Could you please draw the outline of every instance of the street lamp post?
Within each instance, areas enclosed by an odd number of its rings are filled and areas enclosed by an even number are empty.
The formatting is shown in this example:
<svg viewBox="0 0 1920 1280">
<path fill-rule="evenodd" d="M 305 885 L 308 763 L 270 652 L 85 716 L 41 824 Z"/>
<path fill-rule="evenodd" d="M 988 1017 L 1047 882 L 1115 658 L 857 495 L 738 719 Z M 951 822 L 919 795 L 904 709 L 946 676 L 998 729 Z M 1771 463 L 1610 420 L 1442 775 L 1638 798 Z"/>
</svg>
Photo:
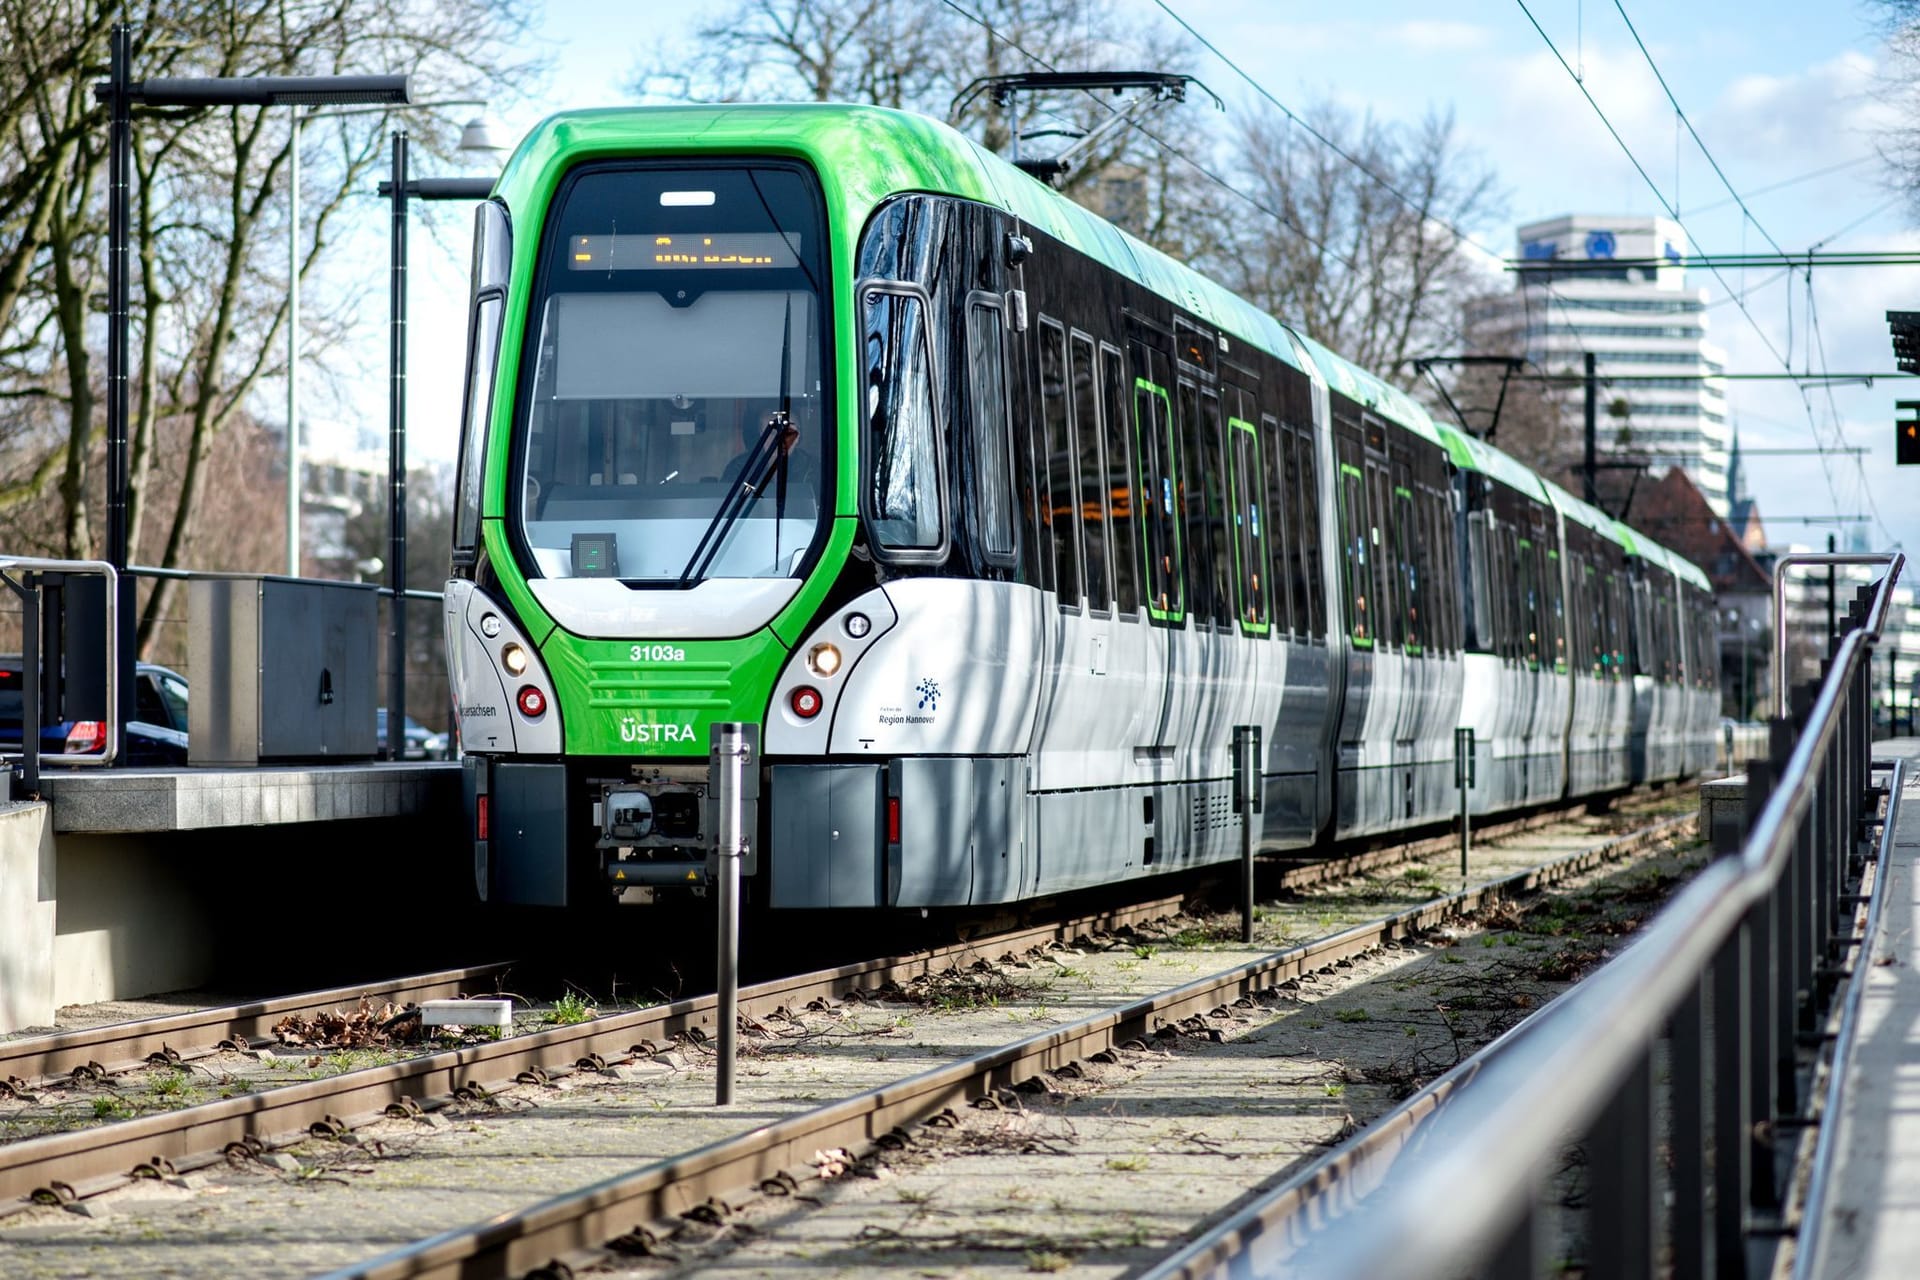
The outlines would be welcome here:
<svg viewBox="0 0 1920 1280">
<path fill-rule="evenodd" d="M 406 534 L 406 397 L 407 295 L 409 204 L 411 200 L 483 200 L 490 196 L 495 180 L 487 177 L 427 179 L 409 179 L 409 137 L 403 130 L 392 134 L 391 177 L 378 185 L 378 193 L 391 201 L 389 461 L 389 538 L 388 571 L 391 594 L 388 637 L 387 746 L 390 760 L 404 759 L 407 559 Z M 459 151 L 490 154 L 498 151 L 483 121 L 476 119 L 464 126 Z"/>
<path fill-rule="evenodd" d="M 110 119 L 108 274 L 107 518 L 107 560 L 118 573 L 120 737 L 116 752 L 125 758 L 125 724 L 132 718 L 134 646 L 134 580 L 126 572 L 130 551 L 127 519 L 130 311 L 129 295 L 131 135 L 132 108 L 359 104 L 401 105 L 412 100 L 407 75 L 182 78 L 131 79 L 132 27 L 123 22 L 110 31 L 110 79 L 95 85 L 95 97 L 107 105 Z"/>
</svg>

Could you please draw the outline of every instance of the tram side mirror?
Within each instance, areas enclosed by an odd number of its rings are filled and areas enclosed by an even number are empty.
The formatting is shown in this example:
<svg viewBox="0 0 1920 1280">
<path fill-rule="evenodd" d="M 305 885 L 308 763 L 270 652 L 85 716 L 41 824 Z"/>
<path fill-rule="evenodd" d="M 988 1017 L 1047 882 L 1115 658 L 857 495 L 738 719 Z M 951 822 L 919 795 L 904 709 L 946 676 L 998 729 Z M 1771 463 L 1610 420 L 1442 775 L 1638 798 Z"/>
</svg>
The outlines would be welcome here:
<svg viewBox="0 0 1920 1280">
<path fill-rule="evenodd" d="M 1033 255 L 1033 247 L 1031 241 L 1025 237 L 1014 233 L 1007 233 L 1004 239 L 1004 257 L 1007 265 L 1011 268 L 1018 268 Z"/>
</svg>

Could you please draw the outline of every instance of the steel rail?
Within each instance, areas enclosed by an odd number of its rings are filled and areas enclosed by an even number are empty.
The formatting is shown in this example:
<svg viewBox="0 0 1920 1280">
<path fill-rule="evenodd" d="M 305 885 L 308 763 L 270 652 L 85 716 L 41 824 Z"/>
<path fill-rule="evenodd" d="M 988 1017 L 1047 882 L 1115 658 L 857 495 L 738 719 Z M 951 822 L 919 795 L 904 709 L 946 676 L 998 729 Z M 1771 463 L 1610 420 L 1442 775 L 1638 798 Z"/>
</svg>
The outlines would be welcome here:
<svg viewBox="0 0 1920 1280">
<path fill-rule="evenodd" d="M 471 984 L 501 977 L 513 966 L 503 962 L 334 988 L 221 1007 L 207 1008 L 0 1042 L 0 1096 L 56 1085 L 78 1068 L 93 1074 L 111 1074 L 148 1064 L 151 1057 L 210 1050 L 226 1043 L 244 1049 L 246 1040 L 269 1036 L 280 1019 L 354 1007 L 363 999 L 381 999 L 401 1003 L 456 997 L 472 989 Z"/>
<path fill-rule="evenodd" d="M 253 1093 L 0 1146 L 0 1203 L 24 1197 L 65 1201 L 120 1185 L 125 1179 L 168 1166 L 181 1169 L 218 1160 L 228 1148 L 259 1149 L 322 1130 L 331 1133 L 383 1114 L 390 1108 L 453 1095 L 480 1095 L 518 1080 L 593 1059 L 618 1059 L 651 1052 L 645 1043 L 712 1027 L 714 998 L 706 995 L 657 1006 Z M 755 1018 L 826 995 L 836 997 L 946 970 L 968 961 L 1164 918 L 1178 911 L 1182 898 L 1165 898 L 909 955 L 868 961 L 757 984 L 739 992 L 740 1013 Z"/>
<path fill-rule="evenodd" d="M 1698 1024 L 1703 990 L 1732 973 L 1736 999 L 1716 1006 L 1717 1021 L 1771 1037 L 1777 1025 L 1779 995 L 1763 985 L 1770 968 L 1789 971 L 1806 957 L 1773 944 L 1793 919 L 1774 910 L 1773 896 L 1800 848 L 1812 849 L 1816 833 L 1803 823 L 1817 818 L 1832 831 L 1846 827 L 1839 787 L 1852 778 L 1841 733 L 1843 708 L 1859 710 L 1858 676 L 1864 652 L 1883 627 L 1903 558 L 1895 555 L 1860 628 L 1846 633 L 1798 738 L 1738 854 L 1720 859 L 1688 883 L 1618 958 L 1487 1050 L 1470 1089 L 1459 1088 L 1426 1127 L 1418 1158 L 1288 1264 L 1316 1277 L 1443 1276 L 1491 1266 L 1500 1274 L 1531 1274 L 1536 1262 L 1534 1188 L 1568 1134 L 1591 1131 L 1597 1140 L 1609 1118 L 1622 1130 L 1645 1125 L 1651 1047 L 1674 1023 Z M 1746 1126 L 1771 1117 L 1779 1062 L 1763 1052 L 1751 1076 L 1748 1063 L 1712 1058 L 1723 1090 L 1749 1079 L 1756 1087 L 1738 1089 Z M 1213 1264 L 1179 1271 L 1187 1276 L 1263 1274 L 1270 1255 L 1248 1256 L 1257 1236 L 1223 1234 Z M 1606 1227 L 1594 1226 L 1596 1254 L 1619 1248 L 1637 1254 L 1653 1199 L 1648 1191 L 1622 1220 L 1633 1240 L 1608 1239 Z M 1720 1166 L 1746 1165 L 1744 1143 L 1720 1136 Z M 1593 1199 L 1633 1200 L 1634 1192 L 1607 1188 L 1596 1175 Z M 1675 1135 L 1676 1156 L 1698 1159 L 1685 1136 Z M 1720 1205 L 1738 1220 L 1746 1204 Z M 1608 1274 L 1608 1263 L 1589 1258 L 1590 1268 Z"/>
<path fill-rule="evenodd" d="M 328 1280 L 454 1280 L 516 1276 L 545 1267 L 545 1274 L 565 1274 L 557 1264 L 587 1261 L 606 1243 L 684 1213 L 709 1200 L 751 1189 L 827 1147 L 867 1151 L 900 1128 L 1141 1037 L 1180 1027 L 1293 979 L 1327 968 L 1462 914 L 1572 876 L 1683 832 L 1697 824 L 1696 815 L 1684 815 L 1519 872 L 1191 982 L 774 1123 L 761 1126 L 673 1158 L 554 1197 L 526 1209 L 440 1234 L 332 1273 Z"/>
</svg>

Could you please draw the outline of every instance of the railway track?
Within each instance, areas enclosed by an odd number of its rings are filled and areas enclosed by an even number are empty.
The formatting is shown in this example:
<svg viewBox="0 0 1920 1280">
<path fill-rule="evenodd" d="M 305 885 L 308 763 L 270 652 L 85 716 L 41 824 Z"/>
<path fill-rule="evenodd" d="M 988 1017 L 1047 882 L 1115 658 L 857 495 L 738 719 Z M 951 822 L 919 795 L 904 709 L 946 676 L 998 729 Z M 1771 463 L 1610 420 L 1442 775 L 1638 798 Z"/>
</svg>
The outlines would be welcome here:
<svg viewBox="0 0 1920 1280">
<path fill-rule="evenodd" d="M 573 1274 L 571 1268 L 603 1258 L 610 1242 L 635 1240 L 704 1203 L 753 1191 L 823 1150 L 842 1148 L 858 1155 L 902 1139 L 903 1129 L 1148 1036 L 1211 1031 L 1210 1022 L 1281 984 L 1332 967 L 1462 914 L 1554 884 L 1641 850 L 1692 834 L 1697 820 L 1686 814 L 1521 871 L 1180 986 L 767 1125 L 477 1225 L 450 1231 L 335 1273 L 332 1280 L 456 1280 L 477 1275 L 559 1277 Z"/>
<path fill-rule="evenodd" d="M 652 1054 L 678 1037 L 705 1038 L 713 1026 L 714 997 L 705 995 L 554 1028 L 174 1110 L 0 1146 L 0 1201 L 66 1203 L 113 1188 L 131 1179 L 186 1172 L 226 1158 L 253 1154 L 314 1134 L 343 1134 L 356 1125 L 384 1115 L 413 1115 L 443 1099 L 482 1096 L 518 1080 L 545 1081 L 579 1069 L 596 1070 Z M 758 984 L 740 991 L 739 1012 L 749 1018 L 935 974 L 982 959 L 1170 917 L 1179 912 L 1184 898 L 1172 896 L 905 956 L 869 961 Z"/>
<path fill-rule="evenodd" d="M 378 982 L 343 986 L 283 997 L 0 1042 L 0 1097 L 29 1093 L 76 1077 L 95 1080 L 146 1066 L 190 1062 L 224 1049 L 247 1049 L 255 1039 L 265 1040 L 281 1019 L 304 1017 L 358 1005 L 363 1000 L 389 1001 L 397 1005 L 464 996 L 497 982 L 512 966 L 499 962 Z"/>
</svg>

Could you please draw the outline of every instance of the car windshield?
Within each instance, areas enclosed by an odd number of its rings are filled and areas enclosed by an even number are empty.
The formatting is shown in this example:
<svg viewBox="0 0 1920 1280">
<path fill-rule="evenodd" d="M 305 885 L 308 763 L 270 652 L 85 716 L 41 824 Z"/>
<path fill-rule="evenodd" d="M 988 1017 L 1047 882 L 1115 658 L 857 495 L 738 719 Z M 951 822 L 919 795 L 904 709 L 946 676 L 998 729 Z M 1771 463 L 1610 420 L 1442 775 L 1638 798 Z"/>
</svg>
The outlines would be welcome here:
<svg viewBox="0 0 1920 1280">
<path fill-rule="evenodd" d="M 540 577 L 607 577 L 645 584 L 677 583 L 685 578 L 793 576 L 826 523 L 831 492 L 823 376 L 825 241 L 812 177 L 797 168 L 771 163 L 704 168 L 602 167 L 579 173 L 563 191 L 548 226 L 524 361 L 516 499 L 523 543 Z"/>
</svg>

